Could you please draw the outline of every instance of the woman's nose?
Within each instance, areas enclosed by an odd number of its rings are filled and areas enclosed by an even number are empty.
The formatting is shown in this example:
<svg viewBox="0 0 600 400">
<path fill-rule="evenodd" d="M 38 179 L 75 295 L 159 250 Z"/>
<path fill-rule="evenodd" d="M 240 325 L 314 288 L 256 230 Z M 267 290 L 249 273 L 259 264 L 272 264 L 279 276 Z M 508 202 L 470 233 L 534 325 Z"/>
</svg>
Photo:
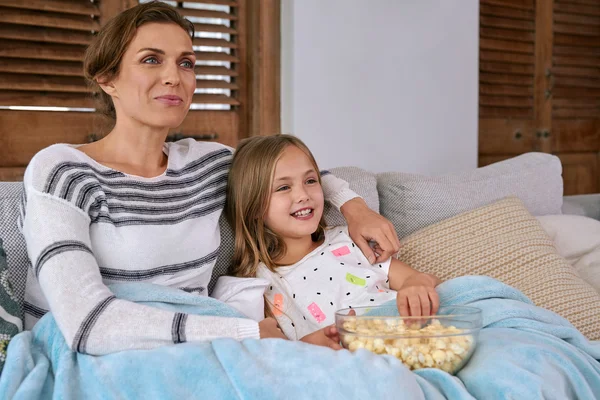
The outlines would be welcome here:
<svg viewBox="0 0 600 400">
<path fill-rule="evenodd" d="M 169 63 L 164 63 L 163 77 L 162 75 L 163 84 L 169 86 L 178 86 L 181 80 L 179 74 L 179 69 L 177 65 Z"/>
</svg>

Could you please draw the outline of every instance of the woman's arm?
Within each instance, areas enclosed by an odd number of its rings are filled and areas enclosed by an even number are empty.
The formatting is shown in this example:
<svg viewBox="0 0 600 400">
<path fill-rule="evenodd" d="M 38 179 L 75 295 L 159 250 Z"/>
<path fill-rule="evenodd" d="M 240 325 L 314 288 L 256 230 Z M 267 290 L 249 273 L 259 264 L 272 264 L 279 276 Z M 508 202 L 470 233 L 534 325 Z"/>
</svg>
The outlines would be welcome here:
<svg viewBox="0 0 600 400">
<path fill-rule="evenodd" d="M 400 243 L 392 223 L 369 208 L 363 199 L 350 189 L 348 183 L 326 171 L 322 172 L 322 184 L 325 200 L 329 201 L 340 210 L 347 222 L 349 235 L 365 255 L 370 263 L 374 264 L 388 259 L 398 252 L 400 248 Z M 369 245 L 369 241 L 377 242 L 373 250 Z"/>
<path fill-rule="evenodd" d="M 84 211 L 66 200 L 38 191 L 25 177 L 27 199 L 23 230 L 34 272 L 65 340 L 72 350 L 84 353 L 99 355 L 130 349 L 146 349 L 180 342 L 208 340 L 220 337 L 240 339 L 260 337 L 258 323 L 249 319 L 191 315 L 172 312 L 118 299 L 104 284 L 94 255 L 90 235 L 90 218 Z"/>
</svg>

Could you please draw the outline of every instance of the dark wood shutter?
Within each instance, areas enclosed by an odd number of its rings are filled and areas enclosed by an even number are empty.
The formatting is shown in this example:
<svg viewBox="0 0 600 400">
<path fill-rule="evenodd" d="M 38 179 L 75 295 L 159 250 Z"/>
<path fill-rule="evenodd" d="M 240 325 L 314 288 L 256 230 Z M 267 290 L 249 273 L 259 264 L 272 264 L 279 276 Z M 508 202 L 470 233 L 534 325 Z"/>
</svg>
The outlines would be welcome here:
<svg viewBox="0 0 600 400">
<path fill-rule="evenodd" d="M 535 121 L 534 103 L 535 55 L 535 16 L 533 0 L 523 1 L 505 1 L 483 0 L 480 3 L 480 71 L 479 110 L 479 152 L 485 156 L 495 155 L 517 154 L 531 150 Z"/>
<path fill-rule="evenodd" d="M 95 104 L 83 78 L 82 59 L 85 49 L 94 35 L 104 23 L 118 13 L 137 4 L 140 0 L 0 0 L 0 180 L 19 180 L 32 156 L 41 149 L 55 143 L 85 143 L 95 139 L 107 130 L 107 121 L 94 111 Z M 197 32 L 193 42 L 197 55 L 197 89 L 190 112 L 184 122 L 170 133 L 169 141 L 188 136 L 203 140 L 215 140 L 234 147 L 240 138 L 258 134 L 278 134 L 280 127 L 280 91 L 279 78 L 280 48 L 280 0 L 193 0 L 182 2 L 167 1 L 194 23 Z"/>
<path fill-rule="evenodd" d="M 18 179 L 33 154 L 46 145 L 67 141 L 85 142 L 94 121 L 93 106 L 82 72 L 82 59 L 86 47 L 100 26 L 101 11 L 98 4 L 89 1 L 43 0 L 11 1 L 0 0 L 0 147 L 2 155 L 0 162 L 0 180 Z M 78 112 L 61 112 L 53 111 L 64 107 L 81 110 Z M 43 107 L 43 111 L 36 111 L 34 107 Z M 33 130 L 38 130 L 39 134 L 31 135 Z"/>
<path fill-rule="evenodd" d="M 556 154 L 562 161 L 565 195 L 600 192 L 600 168 L 598 155 L 600 151 L 600 0 L 480 0 L 480 93 L 479 164 L 484 165 L 530 151 L 540 151 Z"/>
<path fill-rule="evenodd" d="M 600 167 L 598 163 L 598 153 L 600 149 L 600 1 L 588 0 L 555 0 L 553 10 L 553 32 L 551 82 L 552 104 L 552 151 L 560 157 L 563 164 L 563 174 L 566 194 L 591 193 L 600 191 Z"/>
</svg>

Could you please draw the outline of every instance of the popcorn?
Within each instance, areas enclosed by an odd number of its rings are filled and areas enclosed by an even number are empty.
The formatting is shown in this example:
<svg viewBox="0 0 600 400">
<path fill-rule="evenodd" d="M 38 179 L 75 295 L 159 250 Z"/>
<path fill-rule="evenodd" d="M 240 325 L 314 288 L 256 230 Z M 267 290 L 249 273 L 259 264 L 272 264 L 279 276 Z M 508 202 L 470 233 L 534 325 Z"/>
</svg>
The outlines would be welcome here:
<svg viewBox="0 0 600 400">
<path fill-rule="evenodd" d="M 352 351 L 364 348 L 377 354 L 389 354 L 399 359 L 412 370 L 423 368 L 437 368 L 453 374 L 461 367 L 471 354 L 474 348 L 475 341 L 473 335 L 453 326 L 445 326 L 436 319 L 432 320 L 430 324 L 424 327 L 419 324 L 412 324 L 408 327 L 402 320 L 394 319 L 366 319 L 348 318 L 343 323 L 340 334 L 345 347 Z M 391 335 L 395 337 L 385 337 Z"/>
</svg>

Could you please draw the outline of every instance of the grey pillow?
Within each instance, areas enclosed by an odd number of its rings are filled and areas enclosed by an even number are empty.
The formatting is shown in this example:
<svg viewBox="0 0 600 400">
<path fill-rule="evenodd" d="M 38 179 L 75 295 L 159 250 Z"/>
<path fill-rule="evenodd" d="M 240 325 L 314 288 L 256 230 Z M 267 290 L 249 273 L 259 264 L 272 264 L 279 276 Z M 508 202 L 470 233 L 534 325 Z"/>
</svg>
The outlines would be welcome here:
<svg viewBox="0 0 600 400">
<path fill-rule="evenodd" d="M 498 163 L 466 172 L 432 177 L 398 172 L 382 173 L 377 175 L 377 188 L 379 193 L 381 214 L 390 220 L 396 228 L 399 237 L 404 237 L 420 229 L 458 214 L 483 206 L 512 195 L 521 199 L 530 213 L 535 216 L 561 214 L 563 195 L 562 167 L 559 159 L 555 156 L 542 153 L 527 153 Z"/>
<path fill-rule="evenodd" d="M 2 370 L 6 357 L 6 353 L 8 345 L 11 339 L 22 330 L 23 326 L 22 314 L 22 310 L 14 292 L 14 289 L 11 283 L 9 273 L 6 256 L 3 246 L 2 240 L 0 238 L 0 306 L 4 310 L 0 319 L 0 371 Z"/>
<path fill-rule="evenodd" d="M 328 170 L 335 176 L 348 182 L 351 189 L 363 198 L 369 207 L 375 211 L 379 212 L 379 198 L 377 190 L 377 184 L 376 175 L 356 167 L 338 167 Z M 221 243 L 218 258 L 216 262 L 208 289 L 211 294 L 218 277 L 227 274 L 232 263 L 234 243 L 234 236 L 232 230 L 223 213 L 220 220 Z M 324 213 L 326 222 L 328 226 L 347 225 L 343 216 L 337 209 L 326 202 Z"/>
</svg>

